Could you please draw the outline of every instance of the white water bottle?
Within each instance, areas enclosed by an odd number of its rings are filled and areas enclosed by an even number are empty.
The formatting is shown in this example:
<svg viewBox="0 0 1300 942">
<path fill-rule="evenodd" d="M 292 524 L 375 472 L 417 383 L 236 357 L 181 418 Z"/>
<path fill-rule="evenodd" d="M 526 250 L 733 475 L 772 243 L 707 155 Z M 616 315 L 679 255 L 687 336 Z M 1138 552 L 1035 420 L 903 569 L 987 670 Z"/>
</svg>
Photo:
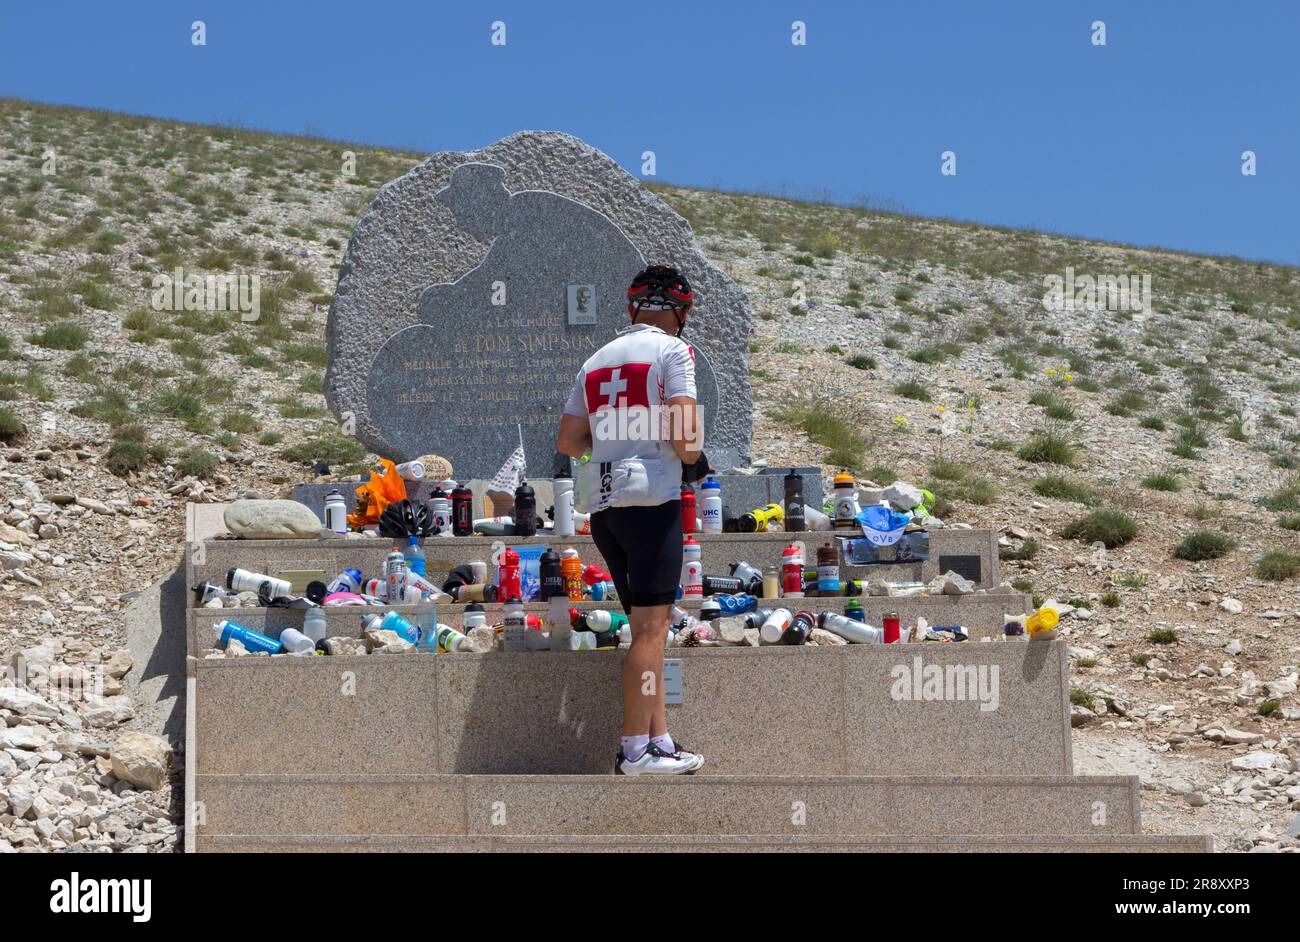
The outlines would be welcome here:
<svg viewBox="0 0 1300 942">
<path fill-rule="evenodd" d="M 572 477 L 566 472 L 561 472 L 553 478 L 554 498 L 554 532 L 556 536 L 574 536 L 574 483 Z"/>
<path fill-rule="evenodd" d="M 324 507 L 325 527 L 335 533 L 342 535 L 348 532 L 346 500 L 336 488 L 328 494 L 325 500 Z"/>
<path fill-rule="evenodd" d="M 301 654 L 315 650 L 316 642 L 298 630 L 291 628 L 285 628 L 281 633 L 279 639 L 284 651 L 293 654 Z"/>
<path fill-rule="evenodd" d="M 701 506 L 702 513 L 701 528 L 703 532 L 722 532 L 723 526 L 721 488 L 720 483 L 710 475 L 700 484 Z"/>
<path fill-rule="evenodd" d="M 683 547 L 683 561 L 681 579 L 682 599 L 699 599 L 703 598 L 701 548 L 699 543 L 693 536 L 687 535 L 684 540 Z"/>
</svg>

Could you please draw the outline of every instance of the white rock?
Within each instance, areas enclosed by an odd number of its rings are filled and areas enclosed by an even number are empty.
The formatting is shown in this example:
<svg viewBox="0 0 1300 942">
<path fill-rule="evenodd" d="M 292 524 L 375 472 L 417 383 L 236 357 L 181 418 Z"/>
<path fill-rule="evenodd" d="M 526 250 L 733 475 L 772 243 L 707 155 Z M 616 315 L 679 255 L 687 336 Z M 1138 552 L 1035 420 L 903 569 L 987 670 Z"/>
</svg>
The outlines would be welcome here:
<svg viewBox="0 0 1300 942">
<path fill-rule="evenodd" d="M 1241 654 L 1243 650 L 1243 646 L 1239 640 L 1233 639 L 1225 647 L 1226 653 L 1233 656 L 1237 656 Z"/>
<path fill-rule="evenodd" d="M 1219 608 L 1228 613 L 1233 614 L 1240 614 L 1244 608 L 1243 603 L 1236 599 L 1230 597 L 1226 597 L 1219 602 Z"/>
<path fill-rule="evenodd" d="M 0 708 L 8 709 L 19 715 L 50 718 L 56 718 L 60 715 L 58 709 L 43 698 L 23 688 L 15 687 L 0 687 Z"/>
<path fill-rule="evenodd" d="M 125 731 L 119 735 L 110 752 L 113 774 L 121 780 L 139 788 L 152 791 L 161 788 L 167 781 L 171 752 L 168 742 L 160 737 L 139 731 Z"/>
<path fill-rule="evenodd" d="M 224 522 L 230 533 L 249 539 L 284 539 L 314 537 L 319 534 L 322 524 L 313 511 L 304 505 L 292 500 L 239 500 L 231 504 L 224 512 Z"/>
<path fill-rule="evenodd" d="M 1286 757 L 1277 753 L 1262 751 L 1252 751 L 1231 760 L 1230 766 L 1233 770 L 1242 771 L 1269 769 L 1279 765 L 1286 765 Z"/>
</svg>

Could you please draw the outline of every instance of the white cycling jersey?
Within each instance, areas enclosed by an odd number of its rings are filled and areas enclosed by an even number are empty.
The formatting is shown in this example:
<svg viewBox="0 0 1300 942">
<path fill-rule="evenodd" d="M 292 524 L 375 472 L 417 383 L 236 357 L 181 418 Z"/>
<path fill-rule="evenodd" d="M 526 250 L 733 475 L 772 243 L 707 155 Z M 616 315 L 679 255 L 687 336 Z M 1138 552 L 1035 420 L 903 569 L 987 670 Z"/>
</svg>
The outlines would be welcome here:
<svg viewBox="0 0 1300 942">
<path fill-rule="evenodd" d="M 592 431 L 592 460 L 579 469 L 577 484 L 578 509 L 583 513 L 615 506 L 642 506 L 659 504 L 679 498 L 682 465 L 667 437 L 667 416 L 660 408 L 674 397 L 696 397 L 693 350 L 687 343 L 654 326 L 632 325 L 590 357 L 578 373 L 563 412 L 588 419 Z"/>
</svg>

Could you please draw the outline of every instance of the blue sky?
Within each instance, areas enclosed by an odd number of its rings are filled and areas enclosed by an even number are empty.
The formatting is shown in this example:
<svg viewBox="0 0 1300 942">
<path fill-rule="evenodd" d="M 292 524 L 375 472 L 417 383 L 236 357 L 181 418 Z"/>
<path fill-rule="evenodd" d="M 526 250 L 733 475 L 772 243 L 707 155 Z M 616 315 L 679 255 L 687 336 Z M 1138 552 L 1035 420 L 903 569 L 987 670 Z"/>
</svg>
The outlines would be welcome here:
<svg viewBox="0 0 1300 942">
<path fill-rule="evenodd" d="M 1300 1 L 1239 3 L 1162 0 L 872 2 L 695 0 L 691 2 L 429 2 L 302 0 L 5 1 L 0 8 L 0 93 L 35 100 L 332 137 L 425 151 L 476 148 L 522 128 L 558 129 L 577 134 L 638 174 L 643 150 L 655 151 L 659 180 L 709 187 L 860 199 L 907 212 L 1300 264 Z M 940 153 L 957 153 L 957 176 L 940 175 Z M 207 46 L 191 45 L 192 21 L 206 22 Z M 807 45 L 790 43 L 793 20 L 807 23 Z M 493 20 L 506 23 L 506 46 L 489 43 Z M 1094 20 L 1106 22 L 1106 47 L 1089 42 Z M 1257 175 L 1241 174 L 1242 151 L 1257 153 Z"/>
</svg>

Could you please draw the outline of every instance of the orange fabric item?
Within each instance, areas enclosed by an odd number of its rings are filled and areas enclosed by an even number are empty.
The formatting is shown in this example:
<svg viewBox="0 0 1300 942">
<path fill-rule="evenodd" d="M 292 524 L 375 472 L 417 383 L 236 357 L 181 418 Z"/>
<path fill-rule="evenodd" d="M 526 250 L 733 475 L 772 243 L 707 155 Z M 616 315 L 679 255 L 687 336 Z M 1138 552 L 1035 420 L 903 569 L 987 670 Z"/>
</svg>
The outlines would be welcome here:
<svg viewBox="0 0 1300 942">
<path fill-rule="evenodd" d="M 390 504 L 407 498 L 406 483 L 396 471 L 394 462 L 381 458 L 382 473 L 372 472 L 368 482 L 356 488 L 358 497 L 356 512 L 348 515 L 347 519 L 350 529 L 359 530 L 365 527 L 377 525 L 385 508 Z"/>
</svg>

